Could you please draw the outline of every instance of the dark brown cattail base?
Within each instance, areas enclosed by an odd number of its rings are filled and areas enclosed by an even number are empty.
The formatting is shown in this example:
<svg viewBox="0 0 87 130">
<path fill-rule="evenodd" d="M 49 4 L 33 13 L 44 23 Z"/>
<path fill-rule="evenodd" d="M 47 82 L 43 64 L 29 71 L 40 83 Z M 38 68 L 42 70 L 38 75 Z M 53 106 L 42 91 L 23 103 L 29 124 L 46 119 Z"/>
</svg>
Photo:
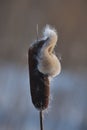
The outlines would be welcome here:
<svg viewBox="0 0 87 130">
<path fill-rule="evenodd" d="M 39 49 L 38 51 L 39 48 L 40 50 L 39 45 L 40 43 L 40 45 L 45 42 L 42 41 L 39 43 L 34 45 L 37 45 L 31 48 L 29 48 L 28 57 L 29 68 L 30 82 L 30 87 L 32 102 L 37 109 L 39 110 L 43 110 L 47 108 L 49 104 L 49 96 L 50 92 L 49 85 L 50 87 L 49 83 L 50 85 L 49 80 L 49 76 L 46 74 L 42 74 L 44 73 L 39 72 L 38 67 L 38 63 L 37 58 Z"/>
<path fill-rule="evenodd" d="M 44 130 L 43 127 L 43 115 L 41 114 L 43 114 L 41 109 L 40 112 L 40 130 Z"/>
<path fill-rule="evenodd" d="M 42 40 L 38 41 L 38 33 L 37 35 L 37 42 L 30 47 L 28 53 L 28 63 L 29 67 L 30 83 L 30 87 L 32 102 L 34 104 L 35 108 L 37 108 L 39 110 L 40 120 L 40 130 L 44 130 L 43 127 L 43 119 L 42 115 L 43 116 L 42 114 L 43 110 L 47 108 L 49 104 L 49 96 L 50 92 L 49 85 L 50 87 L 49 78 L 48 74 L 44 74 L 39 71 L 38 68 L 38 57 L 41 49 L 44 44 L 48 39 L 48 37 L 46 40 Z"/>
</svg>

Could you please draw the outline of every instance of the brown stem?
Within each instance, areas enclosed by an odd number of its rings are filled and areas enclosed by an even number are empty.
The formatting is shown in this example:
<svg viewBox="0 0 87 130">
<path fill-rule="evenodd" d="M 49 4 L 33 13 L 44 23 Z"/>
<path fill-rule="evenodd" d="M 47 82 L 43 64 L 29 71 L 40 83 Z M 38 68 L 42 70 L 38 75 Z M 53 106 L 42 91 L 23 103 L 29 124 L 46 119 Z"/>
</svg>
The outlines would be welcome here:
<svg viewBox="0 0 87 130">
<path fill-rule="evenodd" d="M 40 110 L 40 130 L 44 130 L 43 127 L 43 119 L 42 114 L 42 110 Z"/>
</svg>

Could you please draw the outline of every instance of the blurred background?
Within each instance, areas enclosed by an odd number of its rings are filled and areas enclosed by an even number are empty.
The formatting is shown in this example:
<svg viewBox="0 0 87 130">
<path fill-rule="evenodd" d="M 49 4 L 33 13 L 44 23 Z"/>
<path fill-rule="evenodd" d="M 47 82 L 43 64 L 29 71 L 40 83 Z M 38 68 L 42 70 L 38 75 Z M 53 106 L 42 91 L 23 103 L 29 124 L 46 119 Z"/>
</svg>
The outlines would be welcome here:
<svg viewBox="0 0 87 130">
<path fill-rule="evenodd" d="M 87 0 L 46 0 L 42 1 L 38 0 L 0 0 L 0 130 L 39 130 L 39 116 L 37 111 L 32 104 L 30 95 L 30 91 L 28 70 L 27 55 L 29 46 L 36 38 L 36 25 L 39 24 L 39 36 L 41 36 L 42 28 L 47 24 L 49 24 L 56 28 L 58 32 L 59 38 L 56 49 L 55 50 L 57 55 L 61 60 L 62 67 L 62 71 L 60 75 L 53 80 L 51 84 L 51 99 L 49 108 L 48 112 L 44 112 L 44 129 L 47 130 L 87 130 Z"/>
</svg>

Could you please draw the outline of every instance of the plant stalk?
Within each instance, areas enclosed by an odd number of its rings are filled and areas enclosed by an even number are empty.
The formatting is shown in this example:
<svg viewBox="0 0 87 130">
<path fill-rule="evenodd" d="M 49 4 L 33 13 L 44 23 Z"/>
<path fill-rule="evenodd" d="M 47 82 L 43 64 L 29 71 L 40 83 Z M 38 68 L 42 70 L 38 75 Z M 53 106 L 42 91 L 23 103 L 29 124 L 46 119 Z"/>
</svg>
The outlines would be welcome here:
<svg viewBox="0 0 87 130">
<path fill-rule="evenodd" d="M 44 130 L 43 127 L 43 119 L 42 110 L 40 110 L 40 130 Z"/>
</svg>

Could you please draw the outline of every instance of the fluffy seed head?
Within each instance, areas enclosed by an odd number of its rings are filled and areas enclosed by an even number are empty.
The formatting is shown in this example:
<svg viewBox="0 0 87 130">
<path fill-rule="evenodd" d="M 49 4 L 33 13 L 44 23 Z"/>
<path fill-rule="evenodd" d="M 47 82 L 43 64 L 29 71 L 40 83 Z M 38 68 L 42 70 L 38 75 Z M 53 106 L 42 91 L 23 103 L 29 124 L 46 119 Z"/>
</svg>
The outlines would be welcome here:
<svg viewBox="0 0 87 130">
<path fill-rule="evenodd" d="M 49 103 L 49 98 L 50 92 L 49 85 L 50 87 L 50 82 L 49 78 L 52 77 L 53 77 L 59 74 L 61 69 L 61 66 L 59 61 L 55 54 L 53 53 L 55 45 L 56 45 L 58 37 L 57 34 L 56 30 L 47 25 L 44 29 L 43 33 L 43 37 L 42 39 L 35 42 L 32 45 L 29 49 L 28 56 L 29 69 L 30 79 L 30 88 L 32 101 L 35 107 L 40 110 L 43 110 L 47 108 Z"/>
<path fill-rule="evenodd" d="M 49 76 L 54 77 L 60 73 L 61 69 L 60 61 L 59 60 L 55 54 L 53 53 L 55 46 L 57 42 L 58 37 L 57 34 L 56 30 L 47 25 L 44 29 L 43 34 L 44 38 L 42 39 L 48 39 L 43 45 L 41 49 L 40 48 L 40 52 L 38 54 L 38 58 L 37 56 L 38 62 L 38 69 L 40 72 L 44 74 L 48 74 Z"/>
<path fill-rule="evenodd" d="M 50 27 L 52 26 L 47 25 L 46 26 L 43 31 L 43 37 L 46 38 L 50 38 L 51 41 L 54 42 L 55 45 L 58 39 L 58 36 L 56 31 L 55 28 Z"/>
</svg>

